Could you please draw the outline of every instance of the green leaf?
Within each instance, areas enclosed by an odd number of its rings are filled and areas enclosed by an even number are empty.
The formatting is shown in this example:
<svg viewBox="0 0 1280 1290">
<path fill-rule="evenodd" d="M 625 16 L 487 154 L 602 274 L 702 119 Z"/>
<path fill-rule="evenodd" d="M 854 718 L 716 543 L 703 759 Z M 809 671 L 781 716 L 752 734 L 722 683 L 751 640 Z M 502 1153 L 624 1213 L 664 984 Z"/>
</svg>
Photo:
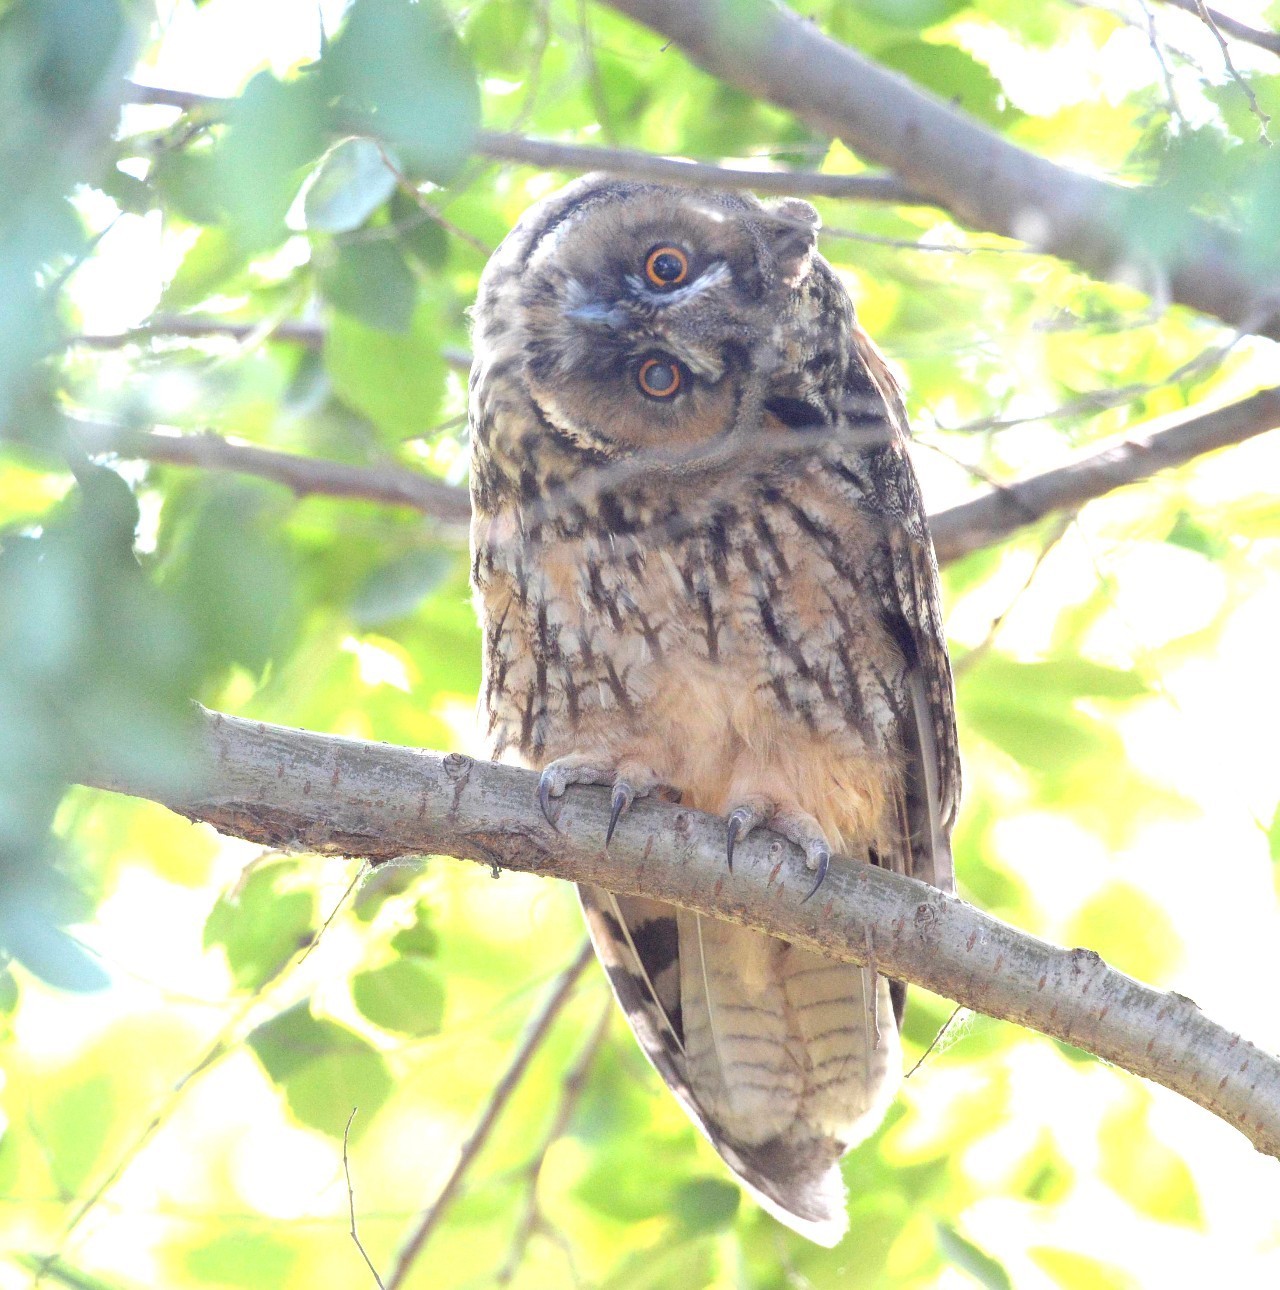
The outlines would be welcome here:
<svg viewBox="0 0 1280 1290">
<path fill-rule="evenodd" d="M 286 236 L 285 217 L 299 191 L 305 172 L 324 151 L 326 118 L 322 89 L 314 75 L 283 82 L 264 71 L 255 76 L 229 110 L 227 130 L 216 151 L 218 188 L 235 242 L 251 252 L 277 245 Z"/>
<path fill-rule="evenodd" d="M 352 136 L 336 144 L 324 157 L 309 183 L 303 200 L 307 229 L 337 234 L 357 229 L 397 191 L 397 177 L 382 148 L 371 140 Z"/>
<path fill-rule="evenodd" d="M 1095 894 L 1080 908 L 1064 930 L 1063 937 L 1068 944 L 1088 945 L 1119 969 L 1145 982 L 1157 984 L 1170 978 L 1181 957 L 1182 947 L 1176 928 L 1164 910 L 1144 892 L 1124 882 L 1112 881 Z"/>
<path fill-rule="evenodd" d="M 376 136 L 396 147 L 407 173 L 420 180 L 445 181 L 454 174 L 466 158 L 480 120 L 480 94 L 469 59 L 441 7 L 432 0 L 353 0 L 342 26 L 321 61 L 318 78 L 335 115 L 351 129 Z"/>
<path fill-rule="evenodd" d="M 1013 1290 L 1013 1284 L 1007 1272 L 999 1262 L 964 1237 L 951 1225 L 939 1222 L 936 1227 L 938 1245 L 941 1252 L 950 1263 L 966 1272 L 988 1290 Z"/>
<path fill-rule="evenodd" d="M 1141 1213 L 1164 1223 L 1174 1223 L 1196 1228 L 1203 1227 L 1204 1221 L 1194 1178 L 1185 1160 L 1152 1131 L 1149 1118 L 1149 1099 L 1145 1094 L 1108 1113 L 1098 1132 L 1099 1160 L 1097 1176 Z"/>
<path fill-rule="evenodd" d="M 163 292 L 160 305 L 164 310 L 181 311 L 198 306 L 243 272 L 248 264 L 248 254 L 226 229 L 218 227 L 203 228 L 184 256 L 177 270 Z"/>
<path fill-rule="evenodd" d="M 315 916 L 315 898 L 312 890 L 288 886 L 297 881 L 298 869 L 294 861 L 283 861 L 255 868 L 237 891 L 219 898 L 207 918 L 204 931 L 204 946 L 222 945 L 237 988 L 255 991 L 271 979 L 312 939 Z"/>
<path fill-rule="evenodd" d="M 445 996 L 443 980 L 430 963 L 416 956 L 405 956 L 381 967 L 356 974 L 352 982 L 352 994 L 357 1007 L 364 1016 L 382 1028 L 418 1037 L 438 1033 L 443 1016 Z"/>
<path fill-rule="evenodd" d="M 405 552 L 373 570 L 357 591 L 351 606 L 352 619 L 361 627 L 380 626 L 413 612 L 452 572 L 455 562 L 450 553 L 435 548 Z"/>
<path fill-rule="evenodd" d="M 676 1189 L 671 1201 L 672 1208 L 680 1227 L 692 1235 L 723 1230 L 732 1226 L 741 1204 L 742 1192 L 736 1184 L 720 1178 L 697 1178 L 684 1183 Z"/>
<path fill-rule="evenodd" d="M 1075 1251 L 1041 1246 L 1028 1248 L 1028 1256 L 1054 1279 L 1055 1284 L 1063 1290 L 1141 1290 L 1138 1282 L 1129 1272 Z"/>
<path fill-rule="evenodd" d="M 877 61 L 907 76 L 913 81 L 963 109 L 967 114 L 992 124 L 1005 123 L 1021 114 L 1008 106 L 1002 85 L 991 72 L 969 54 L 953 45 L 935 44 L 909 40 L 878 50 Z"/>
<path fill-rule="evenodd" d="M 387 1099 L 393 1084 L 384 1060 L 370 1044 L 354 1032 L 334 1021 L 313 1017 L 304 1001 L 259 1026 L 246 1039 L 269 1077 L 283 1089 L 291 1111 L 300 1122 L 339 1138 L 344 1132 L 353 1107 L 362 1112 L 352 1131 L 356 1135 Z"/>
<path fill-rule="evenodd" d="M 299 1258 L 299 1249 L 264 1232 L 249 1230 L 232 1230 L 216 1236 L 186 1251 L 183 1262 L 194 1284 L 211 1286 L 260 1287 L 266 1290 L 290 1284 L 292 1273 Z"/>
<path fill-rule="evenodd" d="M 416 281 L 397 246 L 390 241 L 380 239 L 345 243 L 338 248 L 336 262 L 320 274 L 319 285 L 326 298 L 338 309 L 367 326 L 387 331 L 404 332 L 412 320 L 417 292 Z"/>
<path fill-rule="evenodd" d="M 419 304 L 408 330 L 401 334 L 386 333 L 343 314 L 336 315 L 328 331 L 325 350 L 326 363 L 336 392 L 351 406 L 397 439 L 425 432 L 436 420 L 446 372 L 441 354 L 440 321 L 438 312 L 426 302 Z"/>
</svg>

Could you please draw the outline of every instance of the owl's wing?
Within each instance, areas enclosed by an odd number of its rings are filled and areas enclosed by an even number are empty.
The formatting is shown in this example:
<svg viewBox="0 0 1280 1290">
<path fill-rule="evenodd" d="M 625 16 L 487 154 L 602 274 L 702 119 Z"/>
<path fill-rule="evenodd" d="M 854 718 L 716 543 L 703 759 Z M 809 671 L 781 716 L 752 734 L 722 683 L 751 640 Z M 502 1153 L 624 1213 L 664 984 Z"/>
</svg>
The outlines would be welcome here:
<svg viewBox="0 0 1280 1290">
<path fill-rule="evenodd" d="M 905 772 L 899 808 L 902 846 L 879 861 L 949 892 L 955 890 L 950 838 L 961 788 L 953 685 L 938 587 L 938 571 L 922 498 L 907 450 L 909 431 L 900 387 L 887 363 L 865 333 L 855 327 L 855 349 L 870 388 L 854 389 L 854 400 L 863 400 L 864 415 L 852 419 L 864 436 L 849 451 L 865 491 L 860 509 L 882 526 L 882 539 L 871 558 L 866 588 L 875 594 L 881 622 L 892 636 L 905 662 L 901 688 L 896 693 L 897 731 Z M 878 419 L 884 433 L 865 437 L 865 427 Z"/>
</svg>

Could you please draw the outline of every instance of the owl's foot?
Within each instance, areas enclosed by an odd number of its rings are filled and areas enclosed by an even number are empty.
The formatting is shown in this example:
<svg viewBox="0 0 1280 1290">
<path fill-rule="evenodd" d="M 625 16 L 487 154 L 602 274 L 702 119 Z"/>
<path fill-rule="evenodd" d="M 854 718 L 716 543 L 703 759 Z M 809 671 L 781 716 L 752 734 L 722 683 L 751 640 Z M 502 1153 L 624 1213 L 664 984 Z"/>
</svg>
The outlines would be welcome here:
<svg viewBox="0 0 1280 1290">
<path fill-rule="evenodd" d="M 802 848 L 805 852 L 807 868 L 816 873 L 814 884 L 800 903 L 806 903 L 820 888 L 828 872 L 832 853 L 831 847 L 817 819 L 797 806 L 783 806 L 761 795 L 751 795 L 732 808 L 728 814 L 726 858 L 732 872 L 735 845 L 758 826 L 765 825 Z"/>
<path fill-rule="evenodd" d="M 653 769 L 640 763 L 604 764 L 597 758 L 579 754 L 569 754 L 548 764 L 541 774 L 538 791 L 539 804 L 547 821 L 557 828 L 560 811 L 559 800 L 567 787 L 574 784 L 612 785 L 611 814 L 604 845 L 609 845 L 619 820 L 635 800 L 656 792 L 671 800 L 679 800 L 679 794 L 665 785 Z"/>
</svg>

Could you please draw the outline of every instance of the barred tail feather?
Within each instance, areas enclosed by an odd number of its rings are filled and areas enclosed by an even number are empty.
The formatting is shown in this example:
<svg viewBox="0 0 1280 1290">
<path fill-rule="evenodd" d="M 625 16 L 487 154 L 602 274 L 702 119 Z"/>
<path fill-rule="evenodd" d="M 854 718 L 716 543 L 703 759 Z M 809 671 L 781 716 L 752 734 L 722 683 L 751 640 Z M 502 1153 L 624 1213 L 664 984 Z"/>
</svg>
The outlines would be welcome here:
<svg viewBox="0 0 1280 1290">
<path fill-rule="evenodd" d="M 701 1131 L 762 1207 L 804 1237 L 826 1246 L 835 1246 L 847 1230 L 845 1190 L 838 1163 L 842 1154 L 877 1127 L 901 1079 L 897 1028 L 886 982 L 869 971 L 834 962 L 762 934 L 648 900 L 582 887 L 580 893 L 590 934 L 620 1004 L 645 1054 Z"/>
</svg>

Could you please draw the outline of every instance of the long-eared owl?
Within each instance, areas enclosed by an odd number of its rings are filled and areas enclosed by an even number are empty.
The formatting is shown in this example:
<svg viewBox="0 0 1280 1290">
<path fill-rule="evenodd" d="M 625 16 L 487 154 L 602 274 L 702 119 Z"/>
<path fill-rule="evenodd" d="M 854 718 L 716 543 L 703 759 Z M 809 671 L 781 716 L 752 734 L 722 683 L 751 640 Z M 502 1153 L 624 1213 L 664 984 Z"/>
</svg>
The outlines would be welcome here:
<svg viewBox="0 0 1280 1290">
<path fill-rule="evenodd" d="M 660 793 L 726 819 L 726 863 L 737 841 L 757 826 L 772 829 L 803 847 L 811 871 L 795 900 L 820 883 L 833 853 L 952 887 L 949 837 L 960 789 L 953 698 L 931 541 L 911 464 L 901 396 L 891 372 L 857 323 L 847 290 L 815 248 L 818 218 L 811 205 L 586 176 L 529 209 L 487 265 L 477 301 L 471 386 L 473 587 L 484 636 L 481 720 L 493 756 L 538 769 L 544 812 L 572 784 L 609 785 L 616 819 L 637 795 Z M 580 895 L 596 950 L 641 1047 L 699 1128 L 761 1203 L 792 1229 L 831 1245 L 848 1229 L 838 1159 L 877 1127 L 900 1082 L 903 985 L 756 932 L 656 902 L 584 886 Z"/>
</svg>

